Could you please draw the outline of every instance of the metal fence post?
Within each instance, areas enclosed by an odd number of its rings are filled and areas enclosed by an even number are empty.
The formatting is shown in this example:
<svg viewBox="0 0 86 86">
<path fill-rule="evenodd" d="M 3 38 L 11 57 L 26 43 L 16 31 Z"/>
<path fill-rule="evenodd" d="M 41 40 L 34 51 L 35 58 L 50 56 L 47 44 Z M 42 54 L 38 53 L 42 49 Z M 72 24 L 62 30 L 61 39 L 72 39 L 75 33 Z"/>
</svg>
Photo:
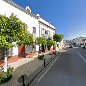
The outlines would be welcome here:
<svg viewBox="0 0 86 86">
<path fill-rule="evenodd" d="M 52 53 L 51 56 L 51 61 L 53 58 L 52 57 Z"/>
<path fill-rule="evenodd" d="M 44 59 L 44 68 L 46 65 L 46 59 Z"/>
<path fill-rule="evenodd" d="M 22 75 L 23 86 L 25 86 L 24 75 Z"/>
</svg>

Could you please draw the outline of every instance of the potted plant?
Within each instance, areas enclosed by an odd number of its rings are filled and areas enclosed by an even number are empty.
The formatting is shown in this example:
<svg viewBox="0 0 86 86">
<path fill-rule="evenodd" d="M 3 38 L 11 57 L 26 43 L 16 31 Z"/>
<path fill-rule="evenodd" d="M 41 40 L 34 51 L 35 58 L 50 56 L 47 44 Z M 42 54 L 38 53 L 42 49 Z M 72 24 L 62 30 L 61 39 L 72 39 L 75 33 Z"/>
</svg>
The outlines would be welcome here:
<svg viewBox="0 0 86 86">
<path fill-rule="evenodd" d="M 36 42 L 39 46 L 39 53 L 40 53 L 42 52 L 40 51 L 45 52 L 46 39 L 45 37 L 37 37 L 36 40 Z"/>
<path fill-rule="evenodd" d="M 38 59 L 41 60 L 44 58 L 44 54 L 40 55 L 39 54 Z"/>
<path fill-rule="evenodd" d="M 48 39 L 47 41 L 48 49 L 49 51 L 53 44 L 53 51 L 55 48 L 55 41 L 51 39 Z"/>
<path fill-rule="evenodd" d="M 13 67 L 11 68 L 10 66 L 7 70 L 7 72 L 1 71 L 0 72 L 0 84 L 3 83 L 7 82 L 8 81 L 12 78 L 13 72 Z"/>
</svg>

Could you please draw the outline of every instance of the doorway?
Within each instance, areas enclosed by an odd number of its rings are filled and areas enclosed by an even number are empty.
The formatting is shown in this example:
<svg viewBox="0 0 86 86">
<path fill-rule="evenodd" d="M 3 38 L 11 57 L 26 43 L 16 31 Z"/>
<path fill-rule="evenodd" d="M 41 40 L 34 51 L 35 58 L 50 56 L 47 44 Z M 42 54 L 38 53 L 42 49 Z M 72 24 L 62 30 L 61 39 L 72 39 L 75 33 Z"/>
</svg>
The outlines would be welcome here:
<svg viewBox="0 0 86 86">
<path fill-rule="evenodd" d="M 18 58 L 25 58 L 25 45 L 18 45 Z"/>
</svg>

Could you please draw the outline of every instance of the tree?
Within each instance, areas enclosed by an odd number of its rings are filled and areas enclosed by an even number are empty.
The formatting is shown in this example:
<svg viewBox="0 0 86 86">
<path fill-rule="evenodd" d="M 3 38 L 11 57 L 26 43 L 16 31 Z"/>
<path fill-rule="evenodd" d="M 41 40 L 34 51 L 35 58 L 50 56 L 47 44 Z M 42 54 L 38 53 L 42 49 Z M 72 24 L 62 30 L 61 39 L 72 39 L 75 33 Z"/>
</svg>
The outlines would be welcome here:
<svg viewBox="0 0 86 86">
<path fill-rule="evenodd" d="M 16 35 L 17 43 L 18 44 L 30 45 L 34 42 L 33 35 L 29 33 L 28 32 L 26 29 L 21 29 L 19 33 Z"/>
<path fill-rule="evenodd" d="M 17 46 L 14 44 L 22 44 L 29 45 L 33 43 L 33 36 L 32 35 L 28 33 L 27 29 L 27 25 L 21 21 L 13 14 L 12 13 L 10 17 L 5 17 L 7 16 L 0 15 L 0 48 L 4 48 L 5 49 L 5 53 L 4 68 L 4 72 L 7 72 L 7 57 L 8 57 L 6 52 L 7 52 L 8 49 L 14 46 Z"/>
<path fill-rule="evenodd" d="M 36 43 L 40 46 L 41 43 L 42 45 L 42 38 L 41 37 L 37 37 L 36 39 Z"/>
<path fill-rule="evenodd" d="M 55 47 L 55 41 L 51 39 L 48 39 L 47 41 L 48 49 L 49 51 L 53 44 L 53 47 Z"/>
<path fill-rule="evenodd" d="M 8 71 L 7 70 L 7 55 L 6 51 L 7 53 L 7 48 L 11 47 L 12 45 L 11 41 L 13 40 L 10 41 L 11 37 L 9 36 L 9 32 L 12 30 L 8 30 L 9 22 L 9 18 L 5 16 L 1 15 L 0 16 L 0 48 L 4 48 L 5 50 L 5 54 L 4 67 L 4 72 Z"/>
<path fill-rule="evenodd" d="M 46 45 L 46 38 L 44 37 L 41 38 L 42 42 L 42 45 Z"/>
<path fill-rule="evenodd" d="M 39 46 L 39 53 L 40 51 L 40 45 L 45 46 L 46 44 L 46 38 L 44 37 L 37 37 L 36 40 L 36 42 Z"/>
<path fill-rule="evenodd" d="M 54 34 L 53 37 L 54 41 L 59 42 L 61 42 L 63 38 L 63 35 L 61 34 Z"/>
<path fill-rule="evenodd" d="M 46 45 L 46 38 L 44 37 L 38 37 L 36 38 L 36 42 L 38 45 L 43 44 L 41 45 Z"/>
</svg>

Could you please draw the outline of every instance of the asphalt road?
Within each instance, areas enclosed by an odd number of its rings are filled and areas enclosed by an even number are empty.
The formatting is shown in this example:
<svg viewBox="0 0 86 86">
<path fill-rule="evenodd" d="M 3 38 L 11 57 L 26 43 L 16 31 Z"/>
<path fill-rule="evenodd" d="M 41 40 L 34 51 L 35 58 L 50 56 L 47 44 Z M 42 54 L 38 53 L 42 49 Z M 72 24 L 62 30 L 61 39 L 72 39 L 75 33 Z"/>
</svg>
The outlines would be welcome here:
<svg viewBox="0 0 86 86">
<path fill-rule="evenodd" d="M 74 48 L 71 48 L 67 49 L 67 51 L 62 53 L 59 58 L 48 71 L 45 75 L 44 73 L 44 76 L 39 78 L 39 79 L 35 86 L 86 86 L 86 59 L 85 61 L 86 57 L 86 49 L 76 48 L 72 49 Z"/>
</svg>

